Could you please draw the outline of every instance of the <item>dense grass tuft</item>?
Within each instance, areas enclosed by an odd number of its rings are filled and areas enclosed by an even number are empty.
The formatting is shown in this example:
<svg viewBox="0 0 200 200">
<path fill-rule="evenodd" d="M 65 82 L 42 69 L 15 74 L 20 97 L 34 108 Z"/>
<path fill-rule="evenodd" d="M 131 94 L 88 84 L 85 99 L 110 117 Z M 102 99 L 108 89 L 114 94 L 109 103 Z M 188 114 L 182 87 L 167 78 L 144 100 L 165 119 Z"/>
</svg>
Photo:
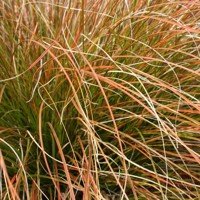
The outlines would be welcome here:
<svg viewBox="0 0 200 200">
<path fill-rule="evenodd" d="M 67 199 L 100 200 L 106 199 L 165 200 L 200 199 L 200 64 L 200 1 L 190 0 L 177 1 L 155 0 L 134 1 L 128 0 L 70 0 L 66 1 L 56 0 L 31 1 L 27 0 L 1 0 L 0 5 L 0 199 L 26 199 L 30 200 L 51 199 L 63 200 Z"/>
</svg>

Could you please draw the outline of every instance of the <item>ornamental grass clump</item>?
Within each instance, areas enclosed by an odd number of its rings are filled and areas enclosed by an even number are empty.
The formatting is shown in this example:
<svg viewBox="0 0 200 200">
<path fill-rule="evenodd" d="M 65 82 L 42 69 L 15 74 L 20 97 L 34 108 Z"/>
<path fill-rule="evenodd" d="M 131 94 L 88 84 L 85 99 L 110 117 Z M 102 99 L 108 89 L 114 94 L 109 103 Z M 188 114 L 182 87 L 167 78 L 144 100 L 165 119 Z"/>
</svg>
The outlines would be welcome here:
<svg viewBox="0 0 200 200">
<path fill-rule="evenodd" d="M 41 1 L 17 0 L 1 0 L 0 5 L 0 199 L 20 199 L 37 200 L 44 199 L 101 200 L 105 199 L 142 200 L 167 200 L 200 199 L 200 81 L 200 2 L 193 0 L 176 1 L 154 0 L 135 1 L 127 0 L 81 0 L 56 1 L 46 0 Z"/>
</svg>

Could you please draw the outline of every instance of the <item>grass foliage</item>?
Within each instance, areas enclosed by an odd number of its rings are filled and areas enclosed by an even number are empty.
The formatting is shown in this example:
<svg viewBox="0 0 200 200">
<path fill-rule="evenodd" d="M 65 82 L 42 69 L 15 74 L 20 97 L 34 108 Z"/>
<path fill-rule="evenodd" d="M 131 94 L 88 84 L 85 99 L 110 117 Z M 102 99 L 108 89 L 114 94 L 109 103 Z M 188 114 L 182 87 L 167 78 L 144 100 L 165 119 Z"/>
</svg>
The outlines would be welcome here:
<svg viewBox="0 0 200 200">
<path fill-rule="evenodd" d="M 193 0 L 81 0 L 46 0 L 40 1 L 32 0 L 0 0 L 0 199 L 26 199 L 30 200 L 51 199 L 63 200 L 67 199 L 100 200 L 106 199 L 165 200 L 200 199 L 200 63 L 200 2 Z"/>
</svg>

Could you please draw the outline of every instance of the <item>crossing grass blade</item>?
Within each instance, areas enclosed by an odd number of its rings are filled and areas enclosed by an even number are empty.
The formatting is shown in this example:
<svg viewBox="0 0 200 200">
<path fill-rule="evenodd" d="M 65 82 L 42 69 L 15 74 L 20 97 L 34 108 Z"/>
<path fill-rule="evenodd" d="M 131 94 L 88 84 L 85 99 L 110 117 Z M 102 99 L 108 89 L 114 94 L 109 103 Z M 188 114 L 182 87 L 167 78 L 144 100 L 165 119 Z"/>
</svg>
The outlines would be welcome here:
<svg viewBox="0 0 200 200">
<path fill-rule="evenodd" d="M 136 199 L 140 200 L 147 199 L 151 200 L 166 199 L 174 200 L 181 199 L 200 199 L 200 94 L 200 53 L 199 49 L 200 41 L 200 5 L 198 1 L 185 0 L 181 1 L 149 0 L 140 1 L 120 0 L 111 0 L 107 1 L 99 0 L 66 1 L 60 0 L 26 1 L 1 0 L 0 5 L 0 199 L 28 199 L 33 200 L 48 199 L 52 200 L 79 199 L 91 200 L 96 199 Z"/>
</svg>

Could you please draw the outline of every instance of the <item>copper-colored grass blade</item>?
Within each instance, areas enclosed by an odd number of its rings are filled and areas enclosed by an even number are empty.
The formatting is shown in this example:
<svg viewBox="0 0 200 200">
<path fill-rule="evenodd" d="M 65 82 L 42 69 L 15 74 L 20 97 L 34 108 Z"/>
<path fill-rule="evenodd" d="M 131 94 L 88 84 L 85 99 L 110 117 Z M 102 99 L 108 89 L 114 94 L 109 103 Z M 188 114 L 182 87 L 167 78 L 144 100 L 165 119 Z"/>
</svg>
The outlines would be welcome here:
<svg viewBox="0 0 200 200">
<path fill-rule="evenodd" d="M 61 159 L 63 163 L 64 170 L 68 183 L 70 194 L 70 196 L 72 200 L 76 200 L 74 192 L 73 187 L 71 180 L 70 174 L 68 168 L 65 158 L 64 154 L 63 153 L 62 148 L 60 144 L 59 140 L 55 131 L 51 123 L 48 123 L 48 124 L 55 139 L 58 149 Z"/>
<path fill-rule="evenodd" d="M 59 180 L 58 170 L 57 165 L 56 163 L 54 166 L 56 178 Z M 58 190 L 59 192 L 60 190 L 60 186 L 59 181 L 56 182 Z M 61 196 L 59 195 L 57 195 L 57 199 L 60 200 L 61 200 Z"/>
<path fill-rule="evenodd" d="M 6 185 L 0 188 L 0 192 L 8 199 L 19 199 L 26 194 L 27 198 L 34 200 L 42 197 L 55 198 L 59 200 L 84 198 L 82 200 L 110 198 L 159 200 L 164 199 L 200 199 L 200 181 L 199 173 L 200 159 L 199 147 L 200 137 L 199 119 L 200 109 L 199 99 L 200 61 L 199 57 L 200 31 L 200 2 L 196 0 L 173 0 L 169 1 L 151 0 L 108 0 L 81 0 L 74 1 L 50 0 L 26 2 L 22 0 L 15 1 L 9 0 L 1 0 L 0 5 L 0 73 L 0 83 L 7 82 L 0 86 L 0 139 L 6 140 L 14 149 L 15 156 L 9 154 L 10 149 L 2 148 L 0 156 L 0 168 Z M 51 133 L 50 145 L 44 145 L 44 135 L 47 122 Z M 5 162 L 15 163 L 16 156 L 20 165 L 15 165 L 14 174 L 11 168 L 5 166 Z M 35 88 L 29 104 L 24 101 L 30 94 L 31 88 Z M 37 153 L 32 146 L 27 146 L 32 141 L 37 147 Z M 66 137 L 68 142 L 62 146 L 62 138 Z M 39 62 L 44 62 L 40 65 L 42 69 L 38 77 Z M 22 183 L 28 186 L 22 189 Z M 48 180 L 48 185 L 42 185 Z M 32 183 L 30 189 L 27 183 Z M 64 187 L 68 188 L 63 194 Z"/>
<path fill-rule="evenodd" d="M 32 69 L 34 67 L 35 67 L 36 64 L 39 63 L 42 58 L 47 54 L 54 44 L 53 42 L 46 50 L 45 48 L 45 51 L 31 64 L 26 71 Z M 32 41 L 34 42 L 33 38 Z"/>
<path fill-rule="evenodd" d="M 31 45 L 33 40 L 36 35 L 36 32 L 38 27 L 38 23 L 36 24 L 31 37 L 29 41 L 29 48 L 30 46 Z"/>
<path fill-rule="evenodd" d="M 82 143 L 80 139 L 80 137 L 78 137 L 78 140 L 80 144 L 83 155 L 85 162 L 85 164 L 83 165 L 85 168 L 83 173 L 83 177 L 82 179 L 84 182 L 84 188 L 83 195 L 83 199 L 90 199 L 89 196 L 90 196 L 89 193 L 90 184 L 89 180 L 90 176 L 90 167 L 88 162 L 87 157 L 85 153 L 85 151 Z"/>
<path fill-rule="evenodd" d="M 61 197 L 61 194 L 60 189 L 57 185 L 55 179 L 52 174 L 52 172 L 48 163 L 47 157 L 46 156 L 44 147 L 43 143 L 42 132 L 42 114 L 44 102 L 42 102 L 40 107 L 39 114 L 39 135 L 41 147 L 42 153 L 45 163 L 45 164 L 47 168 L 47 170 L 50 176 L 51 180 L 53 183 L 59 196 Z"/>
<path fill-rule="evenodd" d="M 5 83 L 1 89 L 0 94 L 0 104 L 3 96 L 3 93 L 5 89 L 5 85 L 6 87 Z"/>
<path fill-rule="evenodd" d="M 13 180 L 10 179 L 8 174 L 6 166 L 4 160 L 1 150 L 0 151 L 0 167 L 3 173 L 6 178 L 6 179 L 8 186 L 8 192 L 10 192 L 10 194 L 12 197 L 12 199 L 20 200 L 20 198 L 17 191 L 16 190 L 13 183 L 14 178 Z"/>
<path fill-rule="evenodd" d="M 200 114 L 200 113 L 199 109 L 198 111 L 194 110 L 185 110 L 179 109 L 179 112 L 183 113 L 196 114 Z M 200 128 L 199 127 L 199 129 L 200 129 Z"/>
<path fill-rule="evenodd" d="M 84 199 L 87 199 L 89 194 L 89 190 L 91 186 L 91 184 L 92 184 L 94 192 L 98 197 L 98 193 L 97 189 L 98 189 L 96 185 L 93 177 L 91 173 L 91 166 L 90 162 L 92 162 L 86 158 L 88 157 L 86 156 L 84 148 L 81 140 L 79 136 L 78 138 L 78 141 L 80 145 L 83 155 L 85 162 L 85 171 L 84 175 L 85 173 L 84 177 L 86 177 L 82 180 L 87 179 L 85 180 L 84 195 Z M 89 159 L 91 159 L 90 157 Z"/>
<path fill-rule="evenodd" d="M 30 200 L 37 200 L 38 198 L 38 190 L 36 186 L 34 181 L 33 180 L 31 189 L 30 194 Z"/>
<path fill-rule="evenodd" d="M 183 28 L 180 30 L 185 30 L 185 32 L 194 33 L 200 33 L 200 30 L 199 30 L 192 28 L 188 27 L 190 26 L 183 25 L 174 21 L 159 17 L 147 15 L 140 15 L 142 16 L 136 15 L 138 16 L 134 16 L 130 18 L 137 18 L 148 19 L 152 19 L 157 20 L 157 21 L 166 23 L 172 25 L 174 25 L 179 28 Z"/>
</svg>

